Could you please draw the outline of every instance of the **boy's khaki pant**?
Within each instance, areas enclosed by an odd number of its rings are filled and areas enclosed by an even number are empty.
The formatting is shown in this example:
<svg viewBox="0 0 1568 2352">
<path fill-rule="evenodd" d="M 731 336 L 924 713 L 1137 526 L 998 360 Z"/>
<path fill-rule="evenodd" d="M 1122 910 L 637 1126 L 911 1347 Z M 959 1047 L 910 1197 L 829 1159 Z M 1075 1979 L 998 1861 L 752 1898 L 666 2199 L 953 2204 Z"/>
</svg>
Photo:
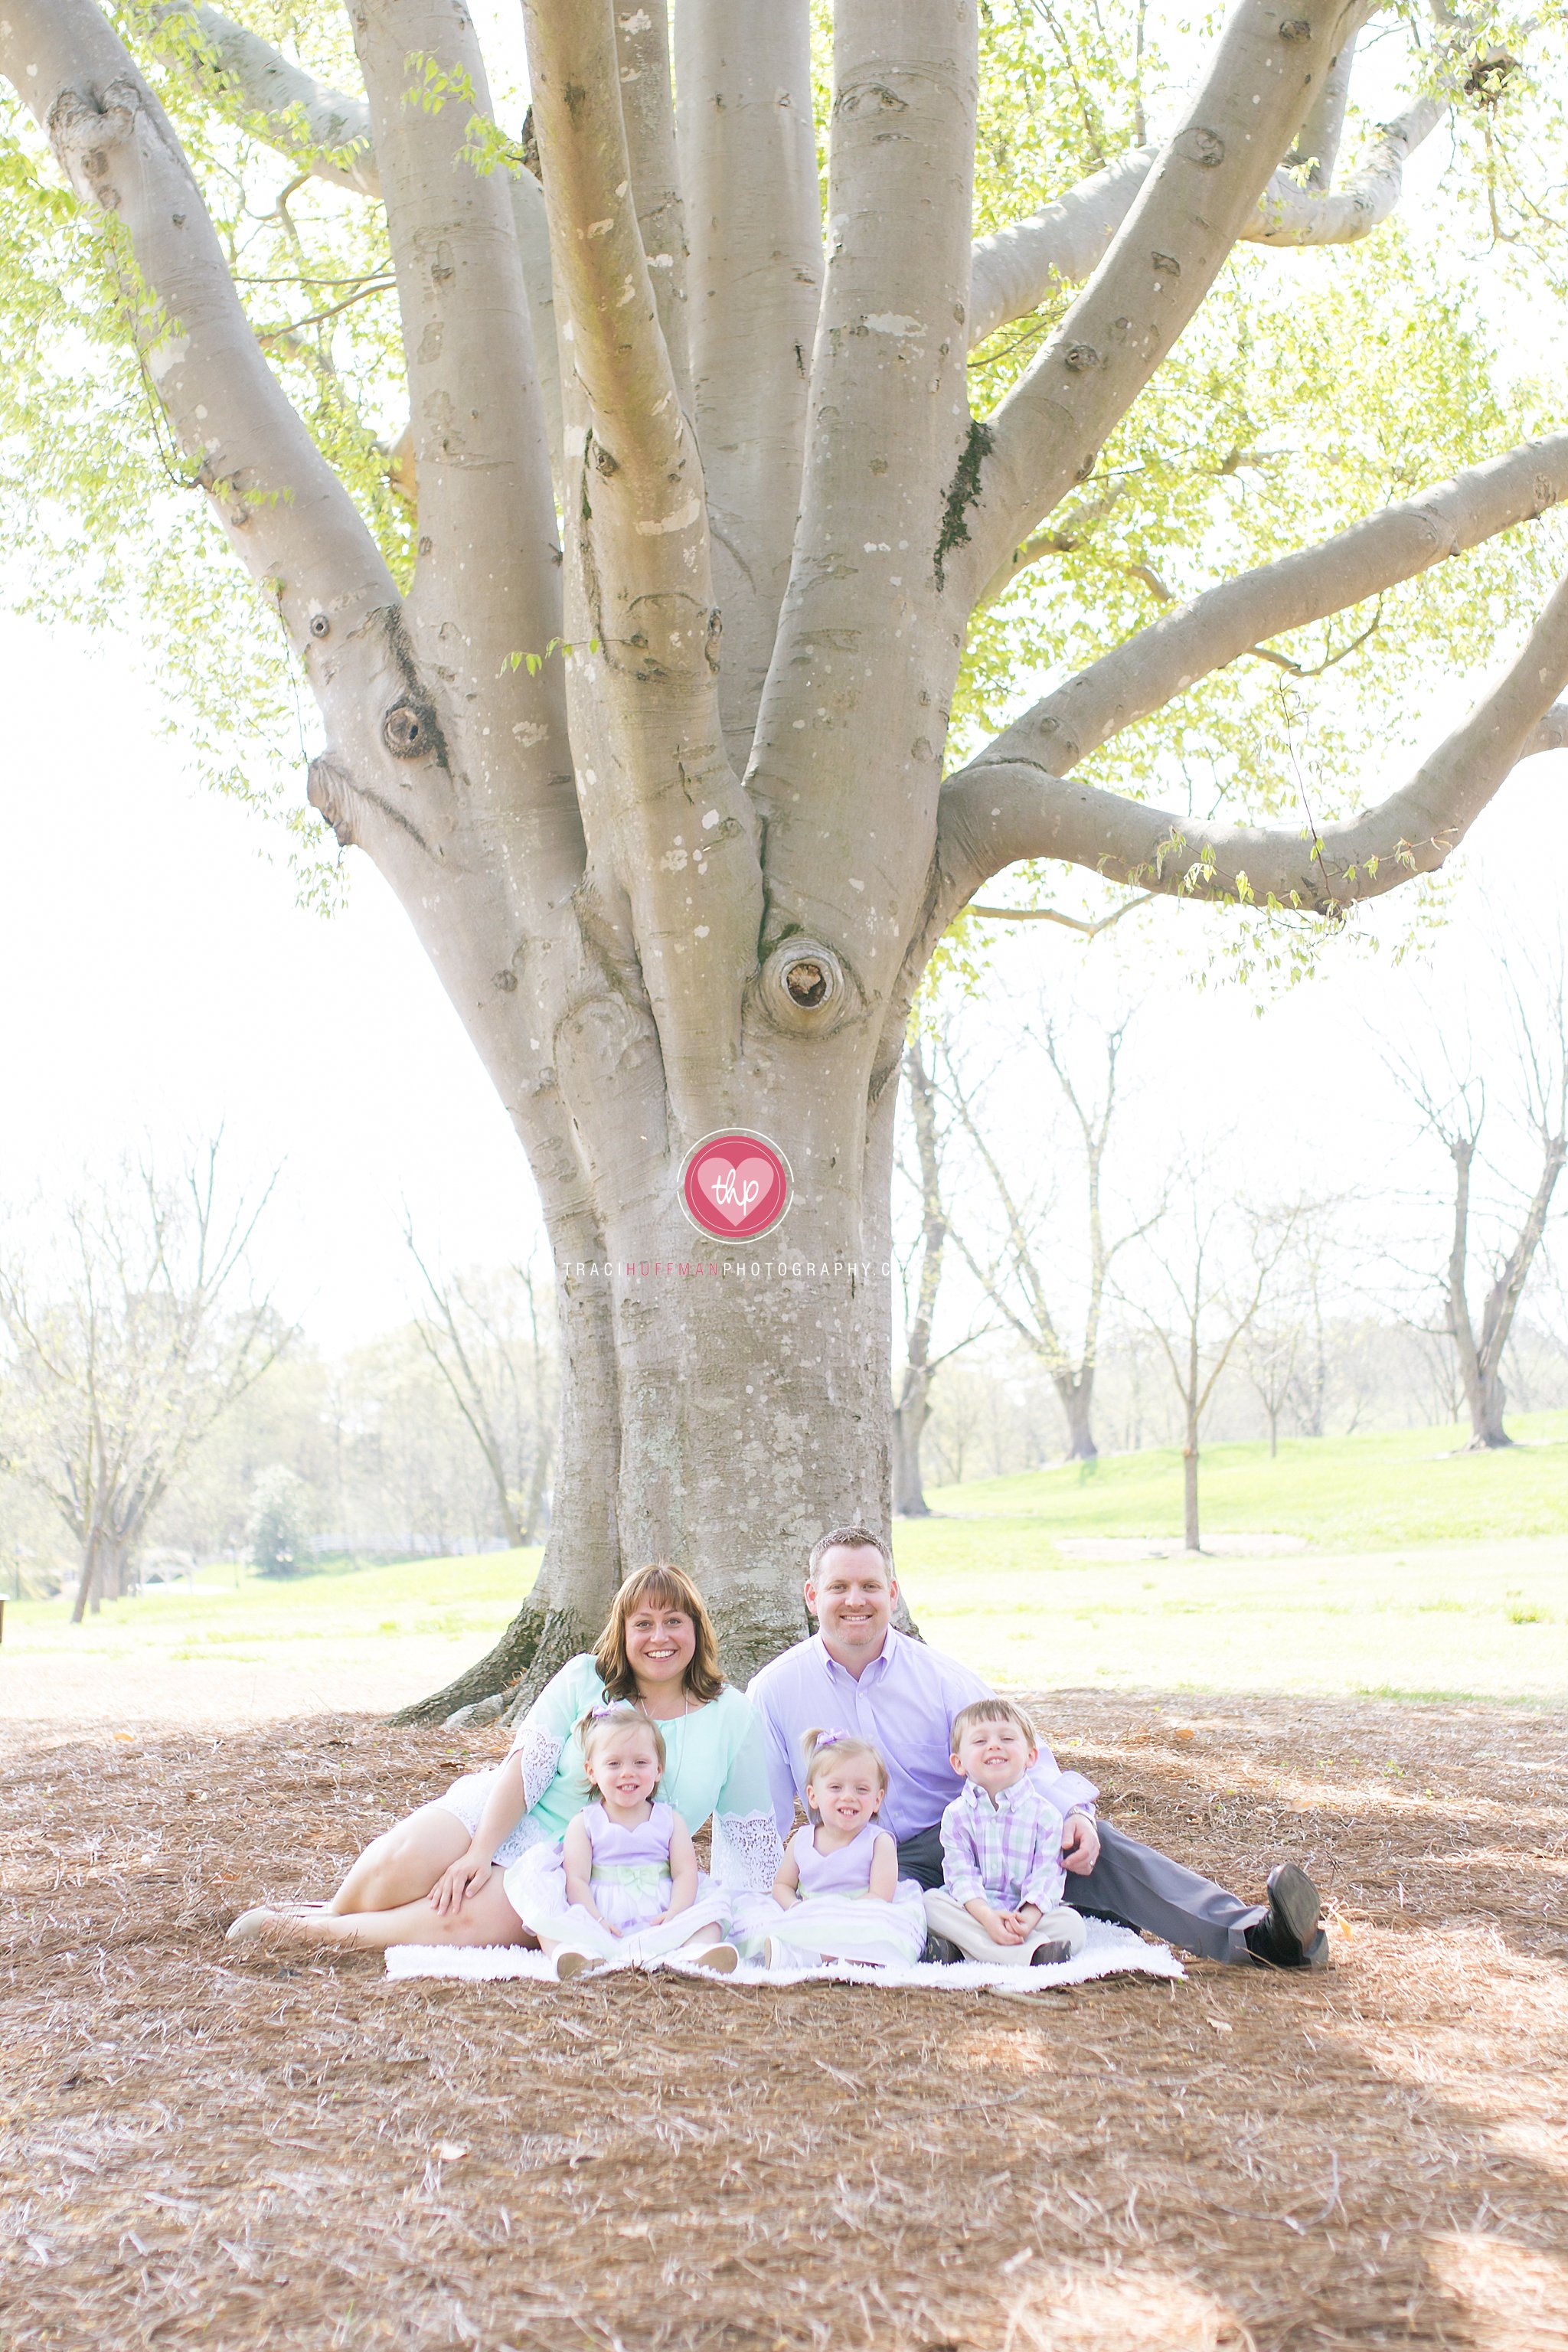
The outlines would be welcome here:
<svg viewBox="0 0 1568 2352">
<path fill-rule="evenodd" d="M 1071 1956 L 1082 1949 L 1088 1933 L 1085 1919 L 1067 1904 L 1045 1911 L 1025 1941 L 1012 1945 L 994 1942 L 984 1925 L 943 1890 L 927 1891 L 924 1897 L 928 1926 L 931 1932 L 955 1944 L 965 1958 L 994 1964 L 1030 1966 L 1036 1950 L 1044 1943 L 1063 1942 Z"/>
</svg>

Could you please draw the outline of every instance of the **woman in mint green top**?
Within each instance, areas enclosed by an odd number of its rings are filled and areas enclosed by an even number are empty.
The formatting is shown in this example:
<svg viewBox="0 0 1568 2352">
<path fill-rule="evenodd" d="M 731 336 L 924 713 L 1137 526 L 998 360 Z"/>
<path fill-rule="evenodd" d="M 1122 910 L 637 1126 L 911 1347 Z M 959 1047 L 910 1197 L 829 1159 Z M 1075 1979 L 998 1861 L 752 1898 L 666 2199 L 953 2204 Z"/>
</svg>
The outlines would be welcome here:
<svg viewBox="0 0 1568 2352">
<path fill-rule="evenodd" d="M 591 1710 L 611 1699 L 629 1699 L 659 1725 L 668 1760 L 658 1792 L 694 1832 L 712 1820 L 712 1877 L 729 1892 L 767 1891 L 783 1858 L 769 1790 L 765 1746 L 759 1719 L 743 1694 L 722 1682 L 710 1621 L 694 1585 L 679 1570 L 658 1566 L 636 1572 L 624 1582 L 595 1653 L 574 1658 L 552 1677 L 519 1726 L 508 1757 L 489 1771 L 467 1775 L 368 1846 L 327 1906 L 247 1911 L 229 1930 L 230 1940 L 328 1942 L 382 1948 L 395 1943 L 491 1945 L 534 1941 L 506 1898 L 502 1873 L 532 1847 L 558 1843 L 568 1822 L 590 1800 L 577 1728 Z"/>
</svg>

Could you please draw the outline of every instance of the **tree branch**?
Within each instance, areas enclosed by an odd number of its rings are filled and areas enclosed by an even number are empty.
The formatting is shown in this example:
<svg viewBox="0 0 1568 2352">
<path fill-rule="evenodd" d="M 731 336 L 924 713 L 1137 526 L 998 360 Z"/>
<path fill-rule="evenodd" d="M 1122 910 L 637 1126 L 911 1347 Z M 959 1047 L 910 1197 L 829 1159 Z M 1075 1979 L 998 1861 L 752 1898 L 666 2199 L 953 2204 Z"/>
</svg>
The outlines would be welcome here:
<svg viewBox="0 0 1568 2352">
<path fill-rule="evenodd" d="M 785 588 L 800 496 L 810 372 L 823 277 L 822 225 L 812 100 L 809 0 L 677 0 L 675 24 L 679 156 L 691 249 L 689 277 L 695 419 L 705 465 L 717 593 L 725 618 L 719 698 L 731 762 L 744 774 Z"/>
<path fill-rule="evenodd" d="M 1349 31 L 1338 54 L 1322 78 L 1285 163 L 1292 171 L 1306 167 L 1306 186 L 1322 193 L 1331 188 L 1347 107 L 1359 31 Z"/>
<path fill-rule="evenodd" d="M 1359 241 L 1389 219 L 1400 201 L 1405 163 L 1448 112 L 1447 101 L 1426 97 L 1395 121 L 1383 126 L 1365 161 L 1342 191 L 1331 194 L 1301 186 L 1284 172 L 1275 173 L 1244 236 L 1249 241 L 1278 247 L 1327 246 Z"/>
<path fill-rule="evenodd" d="M 668 572 L 681 574 L 700 597 L 709 567 L 700 467 L 687 430 L 639 229 L 621 96 L 616 27 L 609 0 L 527 0 L 525 17 L 558 301 L 568 314 L 574 373 L 587 402 L 590 433 L 597 446 L 584 487 L 606 511 L 630 509 L 632 539 L 646 542 L 647 587 L 657 594 Z M 586 454 L 573 448 L 574 465 Z"/>
<path fill-rule="evenodd" d="M 951 562 L 953 599 L 966 613 L 1007 553 L 1077 481 L 1087 478 L 1105 436 L 1131 405 L 1193 317 L 1254 211 L 1302 117 L 1317 80 L 1338 53 L 1350 13 L 1329 1 L 1313 17 L 1284 17 L 1265 0 L 1237 0 L 1184 121 L 1152 171 L 1097 274 L 989 421 L 985 453 L 963 518 L 963 551 Z"/>
<path fill-rule="evenodd" d="M 383 0 L 354 11 L 355 39 L 369 98 L 398 286 L 418 489 L 418 562 L 407 614 L 416 653 L 433 672 L 440 667 L 468 719 L 465 766 L 486 797 L 503 799 L 516 776 L 522 729 L 534 730 L 531 761 L 542 790 L 569 764 L 561 669 L 548 663 L 532 675 L 516 657 L 543 652 L 561 632 L 560 568 L 547 449 L 518 245 L 504 176 L 481 174 L 464 156 L 465 109 L 458 104 L 422 105 L 409 88 L 408 58 L 423 54 L 473 89 L 476 105 L 489 112 L 482 55 L 461 0 Z"/>
<path fill-rule="evenodd" d="M 382 194 L 380 165 L 374 149 L 369 104 L 327 86 L 256 34 L 208 5 L 174 0 L 157 20 L 170 37 L 159 45 L 168 51 L 188 55 L 197 77 L 226 117 L 240 121 L 293 161 L 303 173 L 379 199 Z M 506 173 L 533 331 L 534 366 L 544 404 L 552 466 L 559 479 L 562 438 L 559 372 L 543 198 L 537 181 L 527 170 Z M 412 496 L 413 464 L 400 488 Z"/>
<path fill-rule="evenodd" d="M 615 16 L 620 99 L 638 228 L 651 278 L 658 320 L 682 405 L 690 407 L 690 372 L 688 325 L 687 236 L 677 154 L 668 39 L 668 0 L 656 6 L 617 7 Z"/>
<path fill-rule="evenodd" d="M 1142 191 L 1157 160 L 1154 150 L 1135 149 L 1039 211 L 974 243 L 969 329 L 970 349 L 976 349 L 1001 328 L 1035 312 L 1057 287 L 1083 283 L 1092 275 Z M 1322 246 L 1358 241 L 1389 219 L 1400 201 L 1404 163 L 1449 111 L 1447 99 L 1424 98 L 1381 129 L 1363 163 L 1341 192 L 1330 194 L 1327 179 L 1310 176 L 1305 186 L 1286 169 L 1277 171 L 1237 233 L 1239 241 L 1282 247 Z"/>
<path fill-rule="evenodd" d="M 47 132 L 68 180 L 83 203 L 110 216 L 129 243 L 141 285 L 127 289 L 132 331 L 176 439 L 247 570 L 277 604 L 290 641 L 308 667 L 325 629 L 353 631 L 374 612 L 397 607 L 397 593 L 369 530 L 270 371 L 244 314 L 196 182 L 164 113 L 111 27 L 90 0 L 19 0 L 0 28 L 0 66 Z"/>
<path fill-rule="evenodd" d="M 937 908 L 943 923 L 999 866 L 989 848 L 973 863 L 967 845 L 973 824 L 989 836 L 993 772 L 998 764 L 1023 761 L 1060 777 L 1116 734 L 1147 718 L 1190 687 L 1269 638 L 1344 609 L 1544 511 L 1568 496 L 1568 434 L 1534 442 L 1464 472 L 1442 487 L 1359 522 L 1329 541 L 1217 585 L 1142 630 L 1029 710 L 944 787 L 939 850 L 946 881 Z M 1552 748 L 1557 728 L 1568 741 L 1568 718 L 1547 712 L 1531 730 L 1530 751 Z"/>
<path fill-rule="evenodd" d="M 753 815 L 724 751 L 716 687 L 718 639 L 703 471 L 659 320 L 632 193 L 614 19 L 608 0 L 525 0 L 529 51 L 563 349 L 571 352 L 564 506 L 573 533 L 577 586 L 596 647 L 573 660 L 573 727 L 591 848 L 628 899 L 637 948 L 658 1024 L 679 1118 L 713 1120 L 712 1082 L 738 1045 L 742 987 L 754 971 L 763 906 Z"/>
<path fill-rule="evenodd" d="M 794 928 L 843 947 L 872 990 L 892 982 L 891 943 L 921 885 L 939 778 L 944 719 L 933 706 L 930 678 L 952 674 L 953 614 L 939 586 L 953 484 L 973 451 L 963 351 L 978 76 L 973 0 L 936 8 L 926 0 L 837 0 L 828 205 L 831 236 L 811 382 L 806 462 L 790 580 L 759 718 L 751 785 L 768 815 L 768 945 Z M 858 871 L 861 843 L 876 845 L 866 873 Z M 893 743 L 910 747 L 902 762 L 887 756 Z"/>
<path fill-rule="evenodd" d="M 363 100 L 335 90 L 250 30 L 211 6 L 175 0 L 156 17 L 161 49 L 187 58 L 197 78 L 226 116 L 244 121 L 310 174 L 375 198 L 381 194 L 379 172 L 373 148 L 369 110 Z"/>
<path fill-rule="evenodd" d="M 1145 183 L 1157 157 L 1153 149 L 1134 149 L 1034 214 L 976 240 L 973 248 L 968 330 L 969 349 L 976 349 L 1005 325 L 1033 313 L 1058 285 L 1083 283 L 1092 275 Z"/>
<path fill-rule="evenodd" d="M 1520 759 L 1553 694 L 1568 684 L 1568 582 L 1558 586 L 1518 656 L 1465 723 L 1425 762 L 1413 780 L 1376 807 L 1343 823 L 1321 828 L 1209 827 L 1093 788 L 1068 783 L 1039 767 L 987 757 L 965 773 L 990 798 L 987 816 L 970 822 L 968 840 L 992 871 L 1023 857 L 1054 857 L 1091 867 L 1106 878 L 1171 895 L 1331 912 L 1394 888 L 1414 875 L 1438 869 Z"/>
<path fill-rule="evenodd" d="M 1054 908 L 1013 908 L 990 907 L 971 903 L 967 910 L 973 915 L 991 919 L 1013 921 L 1049 921 L 1092 940 L 1120 922 L 1125 916 L 1149 901 L 1153 893 L 1143 892 L 1125 901 L 1108 915 L 1094 920 L 1079 919 Z"/>
</svg>

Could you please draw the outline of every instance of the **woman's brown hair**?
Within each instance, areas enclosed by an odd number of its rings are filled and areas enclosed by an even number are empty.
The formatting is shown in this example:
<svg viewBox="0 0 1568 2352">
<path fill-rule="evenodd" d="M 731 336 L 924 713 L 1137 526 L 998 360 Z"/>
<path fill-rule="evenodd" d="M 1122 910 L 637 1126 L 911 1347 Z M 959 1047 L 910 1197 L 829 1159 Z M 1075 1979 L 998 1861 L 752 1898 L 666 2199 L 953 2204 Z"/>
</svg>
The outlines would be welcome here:
<svg viewBox="0 0 1568 2352">
<path fill-rule="evenodd" d="M 628 1574 L 614 1599 L 606 1623 L 595 1647 L 595 1659 L 607 1699 L 636 1703 L 639 1694 L 626 1650 L 626 1629 L 628 1617 L 646 1604 L 681 1612 L 690 1619 L 695 1632 L 695 1648 L 684 1677 L 684 1688 L 694 1704 L 704 1705 L 718 1697 L 724 1685 L 714 1631 L 705 1605 L 694 1583 L 682 1569 L 668 1563 L 654 1563 Z"/>
</svg>

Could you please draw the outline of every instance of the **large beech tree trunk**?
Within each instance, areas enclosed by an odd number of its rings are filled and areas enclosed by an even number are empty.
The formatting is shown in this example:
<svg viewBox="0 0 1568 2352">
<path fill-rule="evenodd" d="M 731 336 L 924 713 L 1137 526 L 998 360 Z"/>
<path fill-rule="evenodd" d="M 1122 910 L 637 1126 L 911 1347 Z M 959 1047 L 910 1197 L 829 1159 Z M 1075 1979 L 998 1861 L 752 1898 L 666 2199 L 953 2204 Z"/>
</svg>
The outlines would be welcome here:
<svg viewBox="0 0 1568 2352">
<path fill-rule="evenodd" d="M 668 1158 L 591 1256 L 557 1252 L 564 1321 L 574 1340 L 563 1365 L 563 1444 L 555 1514 L 535 1591 L 493 1651 L 459 1680 L 407 1712 L 406 1720 L 434 1719 L 523 1677 L 525 1690 L 595 1636 L 616 1581 L 628 1565 L 668 1557 L 689 1567 L 711 1602 L 729 1672 L 742 1678 L 806 1629 L 801 1591 L 807 1551 L 826 1527 L 852 1520 L 887 1530 L 891 1497 L 887 1374 L 890 1280 L 885 1214 L 868 1213 L 867 1160 L 889 1116 L 897 1069 L 885 1075 L 875 1121 L 846 1088 L 838 1104 L 844 1130 L 834 1133 L 832 1091 L 804 1150 L 771 1086 L 742 1105 L 735 1127 L 789 1138 L 795 1188 L 783 1226 L 755 1243 L 723 1244 L 696 1233 L 678 1206 L 679 1154 Z"/>
<path fill-rule="evenodd" d="M 268 365 L 185 152 L 116 27 L 91 0 L 9 0 L 0 65 L 46 133 L 84 219 L 111 219 L 132 336 L 170 436 L 309 677 L 325 736 L 309 796 L 341 843 L 371 856 L 402 902 L 507 1109 L 532 1171 L 556 1261 L 563 1403 L 556 1509 L 539 1584 L 492 1654 L 419 1712 L 435 1715 L 542 1675 L 592 1632 L 626 1565 L 676 1554 L 699 1575 L 739 1675 L 798 1633 L 805 1546 L 836 1518 L 889 1522 L 889 1192 L 893 1099 L 911 1000 L 941 935 L 985 881 L 1018 859 L 1056 858 L 1166 895 L 1335 911 L 1437 866 L 1521 756 L 1564 733 L 1548 706 L 1568 682 L 1568 592 L 1558 590 L 1479 708 L 1392 796 L 1342 825 L 1212 828 L 1068 777 L 1073 765 L 1259 641 L 1353 605 L 1568 497 L 1568 435 L 1540 441 L 1200 596 L 1068 679 L 944 782 L 946 723 L 969 622 L 1046 516 L 1073 491 L 1214 285 L 1234 244 L 1333 242 L 1364 234 L 1394 206 L 1403 158 L 1445 111 L 1428 97 L 1387 128 L 1362 176 L 1336 193 L 1319 95 L 1366 11 L 1358 5 L 1283 18 L 1268 0 L 1237 0 L 1169 140 L 1002 235 L 971 244 L 978 84 L 975 0 L 835 0 L 826 205 L 816 166 L 809 0 L 676 0 L 677 121 L 665 7 L 524 0 L 540 176 L 475 168 L 469 121 L 490 116 L 483 54 L 460 0 L 349 0 L 365 101 L 328 90 L 212 8 L 156 10 L 131 37 L 181 38 L 201 87 L 295 162 L 386 212 L 411 420 L 394 468 L 418 511 L 407 587 Z M 778 1230 L 741 1252 L 694 1235 L 677 1196 L 685 1155 L 731 1128 L 767 1136 L 790 1161 L 795 1191 Z M 974 341 L 1094 272 L 988 418 L 971 415 L 966 362 Z M 1300 131 L 1320 155 L 1314 189 L 1272 177 Z"/>
</svg>

